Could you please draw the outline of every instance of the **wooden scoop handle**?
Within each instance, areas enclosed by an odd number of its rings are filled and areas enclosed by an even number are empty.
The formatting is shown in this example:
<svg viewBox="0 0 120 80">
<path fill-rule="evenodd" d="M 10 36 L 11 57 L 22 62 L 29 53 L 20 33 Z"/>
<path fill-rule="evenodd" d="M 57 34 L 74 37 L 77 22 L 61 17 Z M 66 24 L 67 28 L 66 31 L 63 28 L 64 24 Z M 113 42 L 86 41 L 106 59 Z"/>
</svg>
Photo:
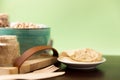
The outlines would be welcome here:
<svg viewBox="0 0 120 80">
<path fill-rule="evenodd" d="M 14 67 L 18 67 L 18 71 L 21 71 L 19 70 L 22 64 L 30 57 L 37 52 L 40 51 L 51 49 L 53 52 L 53 56 L 54 56 L 58 57 L 58 53 L 56 49 L 55 49 L 50 46 L 35 46 L 37 47 L 33 47 L 24 52 L 21 56 L 16 59 L 13 64 Z"/>
</svg>

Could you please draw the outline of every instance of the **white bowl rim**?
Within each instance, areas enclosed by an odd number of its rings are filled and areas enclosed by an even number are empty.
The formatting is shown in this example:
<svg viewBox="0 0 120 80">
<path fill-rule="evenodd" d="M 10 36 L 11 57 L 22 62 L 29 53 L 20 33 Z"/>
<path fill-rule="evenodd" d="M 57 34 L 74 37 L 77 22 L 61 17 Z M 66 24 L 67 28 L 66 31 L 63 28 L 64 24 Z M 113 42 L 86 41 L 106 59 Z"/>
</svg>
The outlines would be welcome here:
<svg viewBox="0 0 120 80">
<path fill-rule="evenodd" d="M 57 60 L 63 63 L 67 64 L 71 64 L 82 65 L 87 65 L 98 64 L 102 63 L 106 61 L 106 58 L 104 57 L 103 56 L 102 61 L 94 62 L 79 62 L 75 61 L 77 62 L 64 61 L 59 58 L 57 58 Z"/>
</svg>

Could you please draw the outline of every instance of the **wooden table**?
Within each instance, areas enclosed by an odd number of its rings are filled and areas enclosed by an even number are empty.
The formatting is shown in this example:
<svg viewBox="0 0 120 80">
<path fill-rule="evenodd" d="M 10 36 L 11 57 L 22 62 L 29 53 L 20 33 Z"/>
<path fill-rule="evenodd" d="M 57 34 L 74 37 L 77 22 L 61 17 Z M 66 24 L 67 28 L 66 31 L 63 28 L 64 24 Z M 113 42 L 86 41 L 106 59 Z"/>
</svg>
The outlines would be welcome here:
<svg viewBox="0 0 120 80">
<path fill-rule="evenodd" d="M 65 74 L 64 75 L 52 78 L 46 79 L 44 80 L 120 80 L 120 56 L 104 56 L 107 60 L 105 63 L 101 64 L 94 69 L 90 70 L 82 70 L 70 69 L 66 67 L 63 68 L 63 70 L 67 73 Z"/>
</svg>

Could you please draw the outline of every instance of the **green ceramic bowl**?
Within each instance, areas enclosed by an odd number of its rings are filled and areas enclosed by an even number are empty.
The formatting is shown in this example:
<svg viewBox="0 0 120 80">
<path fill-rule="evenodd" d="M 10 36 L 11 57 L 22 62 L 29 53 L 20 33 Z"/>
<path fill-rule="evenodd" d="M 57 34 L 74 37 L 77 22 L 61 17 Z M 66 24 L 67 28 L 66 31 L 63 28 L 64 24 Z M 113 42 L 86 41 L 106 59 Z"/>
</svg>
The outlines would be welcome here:
<svg viewBox="0 0 120 80">
<path fill-rule="evenodd" d="M 47 28 L 43 28 L 31 29 L 21 29 L 7 28 L 0 28 L 0 35 L 16 35 L 20 44 L 20 50 L 21 54 L 28 49 L 35 46 L 42 45 L 48 45 L 48 43 L 50 39 L 50 29 L 48 26 Z"/>
</svg>

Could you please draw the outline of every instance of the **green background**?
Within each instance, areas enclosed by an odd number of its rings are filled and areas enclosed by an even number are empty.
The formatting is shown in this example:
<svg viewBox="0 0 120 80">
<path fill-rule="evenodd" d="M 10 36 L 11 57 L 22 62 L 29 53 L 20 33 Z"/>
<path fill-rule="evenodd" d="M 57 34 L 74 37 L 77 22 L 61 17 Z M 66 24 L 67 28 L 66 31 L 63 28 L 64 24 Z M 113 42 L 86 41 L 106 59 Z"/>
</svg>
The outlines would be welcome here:
<svg viewBox="0 0 120 80">
<path fill-rule="evenodd" d="M 120 43 L 119 45 L 120 39 L 120 0 L 0 0 L 0 12 L 2 13 L 4 12 L 9 14 L 11 22 L 21 21 L 23 22 L 27 22 L 40 23 L 48 25 L 50 28 L 51 26 L 51 36 L 54 41 L 54 48 L 55 48 L 60 52 L 67 49 L 89 48 L 92 48 L 106 55 L 120 55 Z"/>
</svg>

